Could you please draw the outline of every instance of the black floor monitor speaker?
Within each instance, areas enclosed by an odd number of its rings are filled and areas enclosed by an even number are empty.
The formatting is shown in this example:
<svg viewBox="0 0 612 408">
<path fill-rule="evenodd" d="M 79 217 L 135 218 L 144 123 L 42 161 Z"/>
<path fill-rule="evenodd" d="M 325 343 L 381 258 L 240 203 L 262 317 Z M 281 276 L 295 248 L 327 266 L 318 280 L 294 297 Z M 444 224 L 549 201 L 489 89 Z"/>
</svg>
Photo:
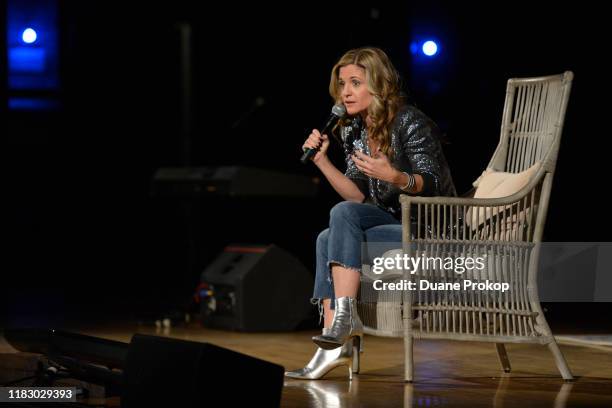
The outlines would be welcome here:
<svg viewBox="0 0 612 408">
<path fill-rule="evenodd" d="M 282 366 L 226 349 L 207 343 L 200 343 L 169 338 L 135 334 L 132 339 L 127 357 L 125 372 L 125 391 L 121 399 L 121 408 L 160 407 L 200 407 L 243 406 L 245 399 L 253 398 L 258 406 L 271 407 L 279 407 L 282 393 L 284 370 Z"/>
<path fill-rule="evenodd" d="M 298 259 L 276 245 L 262 246 L 230 245 L 202 272 L 201 280 L 207 290 L 205 295 L 201 297 L 202 324 L 207 327 L 244 331 L 286 331 L 293 330 L 303 322 L 312 317 L 314 310 L 309 301 L 313 292 L 313 275 Z"/>
<path fill-rule="evenodd" d="M 259 407 L 280 407 L 283 384 L 284 370 L 282 366 L 211 344 L 157 336 L 137 334 L 127 343 L 53 329 L 6 328 L 3 336 L 13 347 L 22 352 L 44 354 L 49 362 L 47 365 L 63 369 L 52 372 L 35 373 L 34 386 L 53 386 L 55 379 L 75 379 L 105 387 L 105 396 L 120 396 L 121 408 L 162 407 L 190 408 L 195 407 L 224 407 L 243 406 L 246 397 Z"/>
</svg>

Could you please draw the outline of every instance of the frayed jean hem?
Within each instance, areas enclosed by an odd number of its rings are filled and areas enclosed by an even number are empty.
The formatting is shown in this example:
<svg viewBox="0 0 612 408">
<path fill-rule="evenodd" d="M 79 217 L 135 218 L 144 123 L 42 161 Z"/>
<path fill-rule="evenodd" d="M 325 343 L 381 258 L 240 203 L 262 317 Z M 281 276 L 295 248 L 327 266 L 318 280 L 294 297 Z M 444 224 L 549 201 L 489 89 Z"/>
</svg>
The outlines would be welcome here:
<svg viewBox="0 0 612 408">
<path fill-rule="evenodd" d="M 361 265 L 357 266 L 351 266 L 341 262 L 334 260 L 332 260 L 327 262 L 328 272 L 329 270 L 330 276 L 331 274 L 331 268 L 332 264 L 334 264 L 342 267 L 346 269 L 349 269 L 354 270 L 359 273 L 361 273 Z"/>
</svg>

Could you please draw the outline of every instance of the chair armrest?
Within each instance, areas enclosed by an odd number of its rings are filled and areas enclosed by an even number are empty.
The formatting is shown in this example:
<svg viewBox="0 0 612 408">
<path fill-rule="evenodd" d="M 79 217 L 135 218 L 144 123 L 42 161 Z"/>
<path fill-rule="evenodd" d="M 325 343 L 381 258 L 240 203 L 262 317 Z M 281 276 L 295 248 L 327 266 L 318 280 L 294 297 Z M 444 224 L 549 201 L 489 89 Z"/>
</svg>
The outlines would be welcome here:
<svg viewBox="0 0 612 408">
<path fill-rule="evenodd" d="M 488 207 L 503 206 L 515 204 L 533 192 L 546 173 L 546 169 L 540 169 L 528 184 L 514 194 L 509 196 L 498 198 L 484 198 L 462 197 L 432 196 L 434 197 L 413 196 L 406 194 L 401 194 L 399 200 L 403 208 L 412 204 L 432 204 L 450 206 L 473 206 Z"/>
<path fill-rule="evenodd" d="M 541 182 L 546 174 L 546 170 L 541 169 L 522 189 L 510 196 L 495 198 L 446 197 L 442 196 L 428 197 L 401 195 L 399 199 L 401 204 L 403 228 L 403 241 L 408 241 L 410 236 L 414 239 L 431 238 L 449 240 L 457 239 L 512 240 L 529 240 L 534 237 L 537 220 L 537 211 L 539 199 L 537 192 Z"/>
</svg>

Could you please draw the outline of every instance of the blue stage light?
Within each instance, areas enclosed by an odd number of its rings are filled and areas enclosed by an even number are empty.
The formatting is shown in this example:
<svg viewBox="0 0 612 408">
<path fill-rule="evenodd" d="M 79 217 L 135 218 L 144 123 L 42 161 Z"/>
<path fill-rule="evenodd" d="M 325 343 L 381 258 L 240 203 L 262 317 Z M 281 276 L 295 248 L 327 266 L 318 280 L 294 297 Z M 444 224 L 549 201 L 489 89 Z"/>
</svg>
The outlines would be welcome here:
<svg viewBox="0 0 612 408">
<path fill-rule="evenodd" d="M 422 48 L 422 52 L 427 56 L 432 57 L 436 55 L 438 51 L 438 45 L 433 41 L 429 40 L 429 41 L 424 42 Z"/>
<path fill-rule="evenodd" d="M 27 28 L 23 31 L 22 36 L 22 41 L 27 44 L 31 44 L 35 42 L 37 39 L 37 34 L 35 30 L 31 28 Z"/>
<path fill-rule="evenodd" d="M 58 6 L 59 0 L 6 0 L 5 12 L 6 30 L 4 34 L 6 45 L 7 78 L 8 102 L 7 106 L 9 110 L 20 111 L 54 111 L 63 109 L 59 96 L 60 86 L 59 64 L 60 48 L 58 20 Z"/>
</svg>

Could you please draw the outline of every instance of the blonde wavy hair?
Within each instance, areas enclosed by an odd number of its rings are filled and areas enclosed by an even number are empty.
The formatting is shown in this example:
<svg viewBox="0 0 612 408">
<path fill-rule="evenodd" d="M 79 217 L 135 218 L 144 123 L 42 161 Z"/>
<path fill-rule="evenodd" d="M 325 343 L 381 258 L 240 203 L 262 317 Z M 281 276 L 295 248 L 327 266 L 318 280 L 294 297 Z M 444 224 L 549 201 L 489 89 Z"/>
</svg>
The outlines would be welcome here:
<svg viewBox="0 0 612 408">
<path fill-rule="evenodd" d="M 363 47 L 350 50 L 343 55 L 332 69 L 329 90 L 331 96 L 336 104 L 342 103 L 341 88 L 339 81 L 339 72 L 341 67 L 352 64 L 356 65 L 364 69 L 366 77 L 367 88 L 373 98 L 368 108 L 368 115 L 371 122 L 367 129 L 371 139 L 380 143 L 380 148 L 384 154 L 390 157 L 392 155 L 390 130 L 396 115 L 401 107 L 406 102 L 401 91 L 401 80 L 399 74 L 384 51 L 374 47 Z M 339 122 L 340 126 L 346 126 L 350 119 Z"/>
</svg>

